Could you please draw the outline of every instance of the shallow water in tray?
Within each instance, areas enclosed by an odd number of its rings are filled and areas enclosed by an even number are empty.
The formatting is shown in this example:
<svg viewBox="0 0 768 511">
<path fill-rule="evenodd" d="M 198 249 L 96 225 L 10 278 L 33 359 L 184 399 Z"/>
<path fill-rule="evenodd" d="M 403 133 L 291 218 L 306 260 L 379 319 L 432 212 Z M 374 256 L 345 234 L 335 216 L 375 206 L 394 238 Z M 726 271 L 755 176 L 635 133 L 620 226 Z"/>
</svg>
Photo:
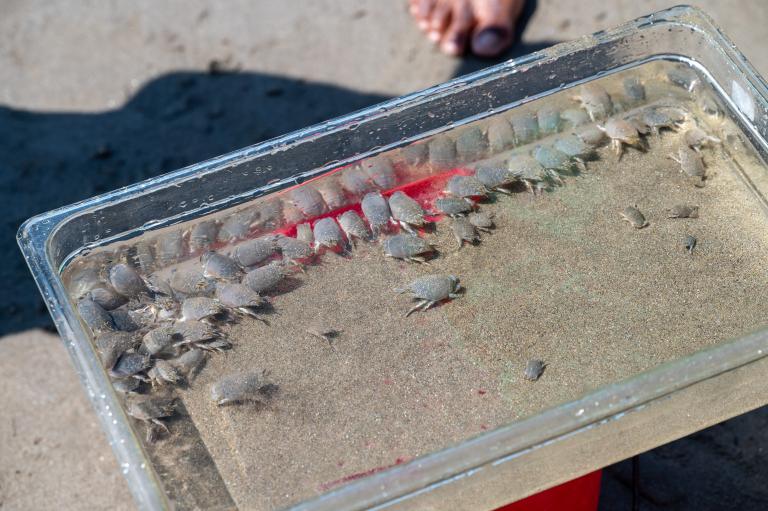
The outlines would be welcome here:
<svg viewBox="0 0 768 511">
<path fill-rule="evenodd" d="M 205 353 L 204 365 L 182 385 L 142 383 L 129 402 L 160 394 L 177 398 L 171 413 L 154 415 L 170 429 L 150 425 L 156 438 L 145 447 L 170 496 L 180 507 L 270 509 L 284 507 L 580 396 L 589 391 L 760 328 L 768 308 L 768 241 L 763 204 L 747 184 L 765 171 L 711 92 L 688 68 L 668 63 L 653 63 L 594 82 L 610 92 L 612 119 L 629 119 L 629 125 L 601 120 L 599 93 L 576 88 L 445 133 L 441 143 L 428 140 L 304 185 L 322 193 L 319 201 L 295 191 L 264 199 L 235 211 L 136 239 L 130 246 L 108 247 L 71 264 L 64 276 L 77 299 L 105 283 L 92 269 L 112 265 L 123 256 L 155 285 L 201 269 L 200 255 L 209 249 L 238 258 L 244 257 L 243 240 L 272 235 L 296 236 L 296 225 L 350 210 L 363 214 L 358 204 L 364 192 L 378 187 L 387 198 L 397 188 L 434 212 L 435 201 L 455 175 L 471 175 L 488 163 L 510 170 L 509 193 L 491 192 L 475 208 L 492 216 L 495 227 L 458 250 L 451 217 L 426 214 L 427 226 L 413 229 L 435 247 L 426 265 L 386 257 L 381 243 L 362 241 L 338 251 L 326 249 L 310 260 L 287 262 L 277 253 L 256 266 L 283 261 L 285 274 L 274 287 L 262 292 L 269 304 L 251 308 L 257 318 L 232 309 L 213 318 L 217 338 L 232 345 Z M 393 291 L 429 275 L 456 276 L 461 287 L 456 296 L 404 317 L 417 301 Z M 589 147 L 554 171 L 520 174 L 523 163 L 538 146 L 549 148 L 573 132 Z M 179 316 L 174 307 L 186 293 L 165 288 L 173 298 L 158 296 L 160 311 L 147 309 L 148 295 L 117 309 L 134 311 L 136 343 L 148 331 L 151 314 L 173 316 L 164 323 L 173 332 Z M 183 334 L 173 333 L 172 347 L 150 357 L 176 364 L 175 357 L 191 349 Z M 621 159 L 606 138 L 595 142 L 597 123 L 613 135 L 624 128 Z M 536 382 L 525 378 L 526 363 L 533 359 L 545 361 L 545 369 Z M 641 212 L 647 225 L 637 228 L 624 219 L 630 206 Z M 661 114 L 668 125 L 658 133 L 637 134 Z M 696 128 L 709 135 L 699 152 L 688 148 Z M 570 96 L 585 93 L 596 122 Z M 670 218 L 676 205 L 692 208 L 692 218 Z M 136 376 L 157 378 L 161 368 L 138 371 Z M 207 279 L 186 294 L 206 294 Z M 639 97 L 632 80 L 644 85 L 645 99 Z M 203 221 L 210 222 L 209 239 L 201 236 Z M 137 433 L 143 438 L 146 425 L 136 420 Z M 233 383 L 221 380 L 228 375 L 241 375 Z M 383 240 L 399 231 L 391 224 Z M 548 109 L 563 114 L 552 121 Z M 245 400 L 220 405 L 227 398 Z M 127 350 L 143 353 L 146 345 Z M 206 339 L 198 347 L 213 348 Z"/>
</svg>

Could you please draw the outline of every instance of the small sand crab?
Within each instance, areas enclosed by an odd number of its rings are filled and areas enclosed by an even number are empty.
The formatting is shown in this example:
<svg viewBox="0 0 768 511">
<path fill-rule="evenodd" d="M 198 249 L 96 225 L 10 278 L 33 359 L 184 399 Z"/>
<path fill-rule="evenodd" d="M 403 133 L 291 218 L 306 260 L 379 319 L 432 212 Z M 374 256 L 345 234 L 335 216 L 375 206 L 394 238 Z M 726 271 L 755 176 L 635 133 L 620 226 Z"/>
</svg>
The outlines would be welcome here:
<svg viewBox="0 0 768 511">
<path fill-rule="evenodd" d="M 474 245 L 480 241 L 480 236 L 476 228 L 468 219 L 462 217 L 454 219 L 451 226 L 453 234 L 457 241 L 458 245 L 457 250 L 461 249 L 464 243 L 467 242 Z"/>
<path fill-rule="evenodd" d="M 355 210 L 348 210 L 337 217 L 337 221 L 346 235 L 347 238 L 354 247 L 356 244 L 356 239 L 360 239 L 366 241 L 371 239 L 371 233 L 364 221 Z"/>
<path fill-rule="evenodd" d="M 434 249 L 432 245 L 418 236 L 411 234 L 399 234 L 386 239 L 383 244 L 385 256 L 395 258 L 402 259 L 409 262 L 413 262 L 426 263 L 426 255 L 433 253 Z"/>
<path fill-rule="evenodd" d="M 630 223 L 633 227 L 637 229 L 641 229 L 649 224 L 644 216 L 636 206 L 628 206 L 620 213 L 624 220 Z"/>
<path fill-rule="evenodd" d="M 125 304 L 129 300 L 123 295 L 118 293 L 110 286 L 105 285 L 105 286 L 93 288 L 87 294 L 92 300 L 106 310 L 113 310 Z"/>
<path fill-rule="evenodd" d="M 318 216 L 328 211 L 328 207 L 320 193 L 310 184 L 305 184 L 289 191 L 288 194 L 289 201 L 305 215 L 308 217 L 313 217 Z"/>
<path fill-rule="evenodd" d="M 181 384 L 184 380 L 184 376 L 177 368 L 168 361 L 163 359 L 155 359 L 154 364 L 147 372 L 147 376 L 153 388 L 167 384 Z"/>
<path fill-rule="evenodd" d="M 313 183 L 320 194 L 331 211 L 342 207 L 348 203 L 344 191 L 339 182 L 336 175 L 326 177 Z"/>
<path fill-rule="evenodd" d="M 246 274 L 241 282 L 257 293 L 261 294 L 272 289 L 278 285 L 288 274 L 284 268 L 278 263 L 271 263 L 265 266 L 257 268 Z"/>
<path fill-rule="evenodd" d="M 494 228 L 493 214 L 483 211 L 479 212 L 473 212 L 468 215 L 468 219 L 471 224 L 480 231 L 485 232 L 489 232 Z"/>
<path fill-rule="evenodd" d="M 329 217 L 325 217 L 315 222 L 313 230 L 315 241 L 314 247 L 316 252 L 321 247 L 325 247 L 334 250 L 342 249 L 345 241 L 342 231 L 335 219 Z"/>
<path fill-rule="evenodd" d="M 221 303 L 214 299 L 206 297 L 191 297 L 186 299 L 182 302 L 181 311 L 182 314 L 181 321 L 194 320 L 207 322 L 211 322 L 221 318 L 225 314 L 225 310 Z"/>
<path fill-rule="evenodd" d="M 265 236 L 248 240 L 236 246 L 232 253 L 232 259 L 238 264 L 243 267 L 250 267 L 262 263 L 274 255 L 277 249 L 274 236 Z"/>
<path fill-rule="evenodd" d="M 255 318 L 261 320 L 257 315 L 254 309 L 256 309 L 264 305 L 265 301 L 260 295 L 244 284 L 235 283 L 231 284 L 220 284 L 216 290 L 216 298 L 221 305 L 232 309 L 238 312 Z"/>
<path fill-rule="evenodd" d="M 363 214 L 370 225 L 374 236 L 376 236 L 389 225 L 392 220 L 389 204 L 385 198 L 378 192 L 372 192 L 365 195 L 361 202 L 361 207 Z"/>
<path fill-rule="evenodd" d="M 421 227 L 425 225 L 426 221 L 424 217 L 425 213 L 423 209 L 419 203 L 401 191 L 397 191 L 389 197 L 389 206 L 392 214 L 392 218 L 399 223 L 402 228 L 408 232 L 416 234 L 414 227 Z"/>
<path fill-rule="evenodd" d="M 146 441 L 149 443 L 154 443 L 157 434 L 156 427 L 161 428 L 164 432 L 169 432 L 168 427 L 160 419 L 172 416 L 176 413 L 175 404 L 175 398 L 162 396 L 137 396 L 127 401 L 127 413 L 131 416 L 147 423 Z"/>
<path fill-rule="evenodd" d="M 544 361 L 537 359 L 532 359 L 527 362 L 524 372 L 524 379 L 531 381 L 536 381 L 540 378 L 544 371 L 546 367 L 546 363 Z"/>
<path fill-rule="evenodd" d="M 589 122 L 590 120 L 588 114 L 583 110 L 579 108 L 570 108 L 562 111 L 560 115 L 562 119 L 570 123 L 572 127 L 580 126 Z"/>
<path fill-rule="evenodd" d="M 648 127 L 653 134 L 659 136 L 661 129 L 669 129 L 674 131 L 678 130 L 681 124 L 685 122 L 686 117 L 684 112 L 678 109 L 657 107 L 644 109 L 641 118 L 642 123 Z"/>
<path fill-rule="evenodd" d="M 236 239 L 241 239 L 246 238 L 250 230 L 251 225 L 255 216 L 255 212 L 251 210 L 244 210 L 233 213 L 222 223 L 216 240 L 223 242 L 229 242 Z"/>
<path fill-rule="evenodd" d="M 204 350 L 195 348 L 188 351 L 168 361 L 171 364 L 183 375 L 187 382 L 191 381 L 202 366 L 206 358 L 206 353 Z"/>
<path fill-rule="evenodd" d="M 508 159 L 508 164 L 510 171 L 516 175 L 518 179 L 524 182 L 528 190 L 532 193 L 548 189 L 550 180 L 558 183 L 562 183 L 560 176 L 555 170 L 545 168 L 535 159 L 528 154 L 518 153 Z"/>
<path fill-rule="evenodd" d="M 178 321 L 174 326 L 176 334 L 180 340 L 174 342 L 174 347 L 187 346 L 192 346 L 210 351 L 221 351 L 227 348 L 229 344 L 225 341 L 221 344 L 220 334 L 212 325 L 195 320 Z"/>
<path fill-rule="evenodd" d="M 480 128 L 476 127 L 470 127 L 461 132 L 456 139 L 456 151 L 459 158 L 463 161 L 475 161 L 484 157 L 488 149 L 488 140 Z"/>
<path fill-rule="evenodd" d="M 670 155 L 669 158 L 675 161 L 680 165 L 681 171 L 694 180 L 694 185 L 698 187 L 704 186 L 703 182 L 706 177 L 706 172 L 703 160 L 700 154 L 686 144 L 680 144 L 677 157 Z"/>
<path fill-rule="evenodd" d="M 126 352 L 119 357 L 112 368 L 108 371 L 110 375 L 115 378 L 124 378 L 136 376 L 140 378 L 140 373 L 146 371 L 151 365 L 151 360 L 149 355 L 132 352 Z"/>
<path fill-rule="evenodd" d="M 623 80 L 622 84 L 625 94 L 629 100 L 635 103 L 645 101 L 646 97 L 645 87 L 637 77 L 631 76 Z"/>
<path fill-rule="evenodd" d="M 362 162 L 361 166 L 373 183 L 378 187 L 382 189 L 386 189 L 393 188 L 397 183 L 397 176 L 394 168 L 388 157 L 384 156 L 378 156 L 369 158 Z"/>
<path fill-rule="evenodd" d="M 561 117 L 558 109 L 552 106 L 545 106 L 538 111 L 537 114 L 538 123 L 540 132 L 546 134 L 559 132 L 561 123 Z"/>
<path fill-rule="evenodd" d="M 690 147 L 698 152 L 703 148 L 715 144 L 720 144 L 722 141 L 718 138 L 710 135 L 700 128 L 698 127 L 693 127 L 685 132 L 684 137 L 685 143 Z"/>
<path fill-rule="evenodd" d="M 330 345 L 332 345 L 332 341 L 341 335 L 343 331 L 320 320 L 316 320 L 313 324 L 306 329 L 305 332 L 326 342 Z"/>
<path fill-rule="evenodd" d="M 112 369 L 120 356 L 127 351 L 135 347 L 137 343 L 136 338 L 132 334 L 125 332 L 107 332 L 98 336 L 94 342 L 98 351 L 104 367 L 108 370 Z"/>
<path fill-rule="evenodd" d="M 475 177 L 486 189 L 507 194 L 511 193 L 509 188 L 519 181 L 518 176 L 509 170 L 505 162 L 496 161 L 481 164 L 476 168 Z"/>
<path fill-rule="evenodd" d="M 453 217 L 462 216 L 473 210 L 473 203 L 463 199 L 455 197 L 441 197 L 435 200 L 434 205 L 437 213 Z"/>
<path fill-rule="evenodd" d="M 242 274 L 242 270 L 239 264 L 233 259 L 225 255 L 213 251 L 209 251 L 201 255 L 200 260 L 202 264 L 203 276 L 208 279 L 231 280 L 239 278 Z"/>
<path fill-rule="evenodd" d="M 211 399 L 219 406 L 231 404 L 246 403 L 254 403 L 264 405 L 275 395 L 278 390 L 278 386 L 269 382 L 265 381 L 266 372 L 257 370 L 247 372 L 231 374 L 221 378 L 210 387 L 211 393 Z"/>
<path fill-rule="evenodd" d="M 181 268 L 172 270 L 169 285 L 172 290 L 184 296 L 202 296 L 211 295 L 215 288 L 214 282 L 203 276 L 202 269 L 198 268 Z"/>
<path fill-rule="evenodd" d="M 679 204 L 681 205 L 676 205 L 669 209 L 667 218 L 698 218 L 699 214 L 699 206 L 691 206 L 683 204 Z"/>
<path fill-rule="evenodd" d="M 534 114 L 530 113 L 523 113 L 510 118 L 510 123 L 513 129 L 516 145 L 522 145 L 537 138 L 539 134 L 539 127 L 538 122 Z"/>
<path fill-rule="evenodd" d="M 285 261 L 298 266 L 303 271 L 302 265 L 313 258 L 315 254 L 312 244 L 301 239 L 285 236 L 277 236 L 277 245 Z"/>
<path fill-rule="evenodd" d="M 216 241 L 219 227 L 218 222 L 212 220 L 207 221 L 203 221 L 192 227 L 189 237 L 189 246 L 192 251 L 205 250 Z"/>
<path fill-rule="evenodd" d="M 86 296 L 79 301 L 77 305 L 79 315 L 93 333 L 98 333 L 108 331 L 115 330 L 115 325 L 112 316 L 90 297 Z"/>
<path fill-rule="evenodd" d="M 342 187 L 352 195 L 355 196 L 360 196 L 375 190 L 376 187 L 361 167 L 357 165 L 344 169 L 340 174 L 340 180 Z"/>
<path fill-rule="evenodd" d="M 554 141 L 553 146 L 554 148 L 572 158 L 576 161 L 578 166 L 581 171 L 586 171 L 586 166 L 585 159 L 589 158 L 594 152 L 594 147 L 588 144 L 575 134 L 569 134 L 558 138 Z"/>
<path fill-rule="evenodd" d="M 582 86 L 579 93 L 572 98 L 579 101 L 581 107 L 585 109 L 592 121 L 602 120 L 613 113 L 613 105 L 610 97 L 602 86 L 593 83 L 589 83 Z"/>
<path fill-rule="evenodd" d="M 697 240 L 694 236 L 688 235 L 684 238 L 683 243 L 683 245 L 688 254 L 692 254 L 693 251 L 697 244 Z"/>
<path fill-rule="evenodd" d="M 626 120 L 622 119 L 612 118 L 607 121 L 604 126 L 596 126 L 602 131 L 611 139 L 611 145 L 617 155 L 617 159 L 621 159 L 623 152 L 623 145 L 629 145 L 635 147 L 643 151 L 645 150 L 640 134 L 636 126 Z"/>
<path fill-rule="evenodd" d="M 182 230 L 176 230 L 162 234 L 157 240 L 156 247 L 156 255 L 161 265 L 165 266 L 176 262 L 182 257 L 184 249 L 184 238 Z"/>
<path fill-rule="evenodd" d="M 115 326 L 115 330 L 125 332 L 134 332 L 142 328 L 143 324 L 155 322 L 155 316 L 152 314 L 147 315 L 144 310 L 144 306 L 135 310 L 131 310 L 125 307 L 121 307 L 110 312 L 113 322 Z"/>
<path fill-rule="evenodd" d="M 576 135 L 587 144 L 596 147 L 601 144 L 606 137 L 606 134 L 595 125 L 591 124 L 579 127 L 576 131 Z"/>
<path fill-rule="evenodd" d="M 419 166 L 426 162 L 428 155 L 428 147 L 426 143 L 411 143 L 411 144 L 400 149 L 400 154 L 404 162 L 410 166 Z"/>
<path fill-rule="evenodd" d="M 151 243 L 147 241 L 138 241 L 134 247 L 135 253 L 134 251 L 133 259 L 141 270 L 147 275 L 156 269 L 154 264 L 155 260 L 154 251 Z"/>
<path fill-rule="evenodd" d="M 452 275 L 429 275 L 418 278 L 405 288 L 396 289 L 395 291 L 399 293 L 411 292 L 414 298 L 420 301 L 404 315 L 406 317 L 418 310 L 425 311 L 441 301 L 460 297 L 459 292 L 461 288 L 458 278 Z"/>
<path fill-rule="evenodd" d="M 468 199 L 486 198 L 488 194 L 488 190 L 478 178 L 474 176 L 456 175 L 448 180 L 446 187 L 446 192 L 452 196 Z"/>
<path fill-rule="evenodd" d="M 456 146 L 453 140 L 447 135 L 439 135 L 432 138 L 428 145 L 428 159 L 431 166 L 438 169 L 451 167 L 456 164 L 457 157 Z"/>
<path fill-rule="evenodd" d="M 124 394 L 135 394 L 139 392 L 139 389 L 142 384 L 141 380 L 134 378 L 123 378 L 119 379 L 115 379 L 112 381 L 112 385 L 115 391 Z"/>
<path fill-rule="evenodd" d="M 164 325 L 151 330 L 144 335 L 142 342 L 143 349 L 151 355 L 156 355 L 170 348 L 176 340 L 179 340 L 179 337 L 174 326 L 170 325 Z"/>
<path fill-rule="evenodd" d="M 514 134 L 512 127 L 507 120 L 500 116 L 491 120 L 488 125 L 487 132 L 487 137 L 489 142 L 490 154 L 496 154 L 506 150 L 514 146 L 515 141 Z"/>
<path fill-rule="evenodd" d="M 120 263 L 113 266 L 109 269 L 109 279 L 110 283 L 117 293 L 127 297 L 135 299 L 144 294 L 148 294 L 149 291 L 144 280 L 134 268 L 124 263 Z"/>
<path fill-rule="evenodd" d="M 568 155 L 549 145 L 540 145 L 535 147 L 532 153 L 533 157 L 546 169 L 554 171 L 554 173 L 559 179 L 559 175 L 558 171 L 565 171 L 569 170 L 572 164 L 571 159 Z"/>
</svg>

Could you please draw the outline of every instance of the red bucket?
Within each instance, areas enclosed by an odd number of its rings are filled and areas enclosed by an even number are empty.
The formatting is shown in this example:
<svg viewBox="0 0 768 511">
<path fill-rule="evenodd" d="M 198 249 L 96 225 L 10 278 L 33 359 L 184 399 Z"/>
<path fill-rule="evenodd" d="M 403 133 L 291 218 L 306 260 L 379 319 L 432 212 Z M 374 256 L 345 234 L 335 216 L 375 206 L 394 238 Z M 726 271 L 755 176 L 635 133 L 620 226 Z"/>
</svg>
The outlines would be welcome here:
<svg viewBox="0 0 768 511">
<path fill-rule="evenodd" d="M 528 497 L 516 502 L 500 507 L 495 511 L 596 511 L 598 507 L 602 471 L 598 470 Z"/>
</svg>

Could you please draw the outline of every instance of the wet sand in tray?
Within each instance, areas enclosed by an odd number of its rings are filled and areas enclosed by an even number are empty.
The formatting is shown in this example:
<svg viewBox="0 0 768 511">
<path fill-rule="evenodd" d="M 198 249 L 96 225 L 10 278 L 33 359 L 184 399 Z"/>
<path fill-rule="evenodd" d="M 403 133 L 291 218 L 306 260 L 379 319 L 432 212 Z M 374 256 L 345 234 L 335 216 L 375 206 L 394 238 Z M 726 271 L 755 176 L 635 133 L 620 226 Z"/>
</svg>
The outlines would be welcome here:
<svg viewBox="0 0 768 511">
<path fill-rule="evenodd" d="M 287 291 L 275 297 L 269 326 L 250 319 L 225 328 L 236 348 L 213 357 L 182 398 L 238 506 L 243 509 L 277 509 L 324 492 L 360 474 L 409 460 L 574 398 L 590 390 L 761 327 L 766 311 L 768 247 L 765 216 L 758 202 L 727 167 L 719 149 L 705 151 L 709 177 L 706 188 L 694 188 L 666 156 L 672 152 L 679 135 L 668 133 L 650 139 L 651 149 L 646 155 L 630 149 L 619 164 L 606 148 L 584 174 L 539 197 L 520 192 L 481 207 L 496 214 L 497 229 L 476 247 L 466 246 L 457 253 L 447 219 L 438 223 L 435 239 L 442 255 L 427 266 L 385 260 L 378 244 L 360 245 L 350 260 L 329 254 L 287 283 Z M 263 367 L 282 390 L 269 407 L 242 406 L 216 407 L 209 399 L 209 385 L 222 373 Z M 430 272 L 457 274 L 467 290 L 461 298 L 407 318 L 402 317 L 413 302 L 392 290 Z M 304 331 L 318 318 L 344 332 L 331 346 Z M 664 210 L 680 202 L 701 206 L 699 219 L 667 219 Z M 622 220 L 619 212 L 636 203 L 651 225 L 638 231 Z M 524 381 L 525 361 L 536 356 L 549 364 L 539 382 Z M 682 241 L 688 233 L 699 239 L 692 256 L 685 252 Z"/>
</svg>

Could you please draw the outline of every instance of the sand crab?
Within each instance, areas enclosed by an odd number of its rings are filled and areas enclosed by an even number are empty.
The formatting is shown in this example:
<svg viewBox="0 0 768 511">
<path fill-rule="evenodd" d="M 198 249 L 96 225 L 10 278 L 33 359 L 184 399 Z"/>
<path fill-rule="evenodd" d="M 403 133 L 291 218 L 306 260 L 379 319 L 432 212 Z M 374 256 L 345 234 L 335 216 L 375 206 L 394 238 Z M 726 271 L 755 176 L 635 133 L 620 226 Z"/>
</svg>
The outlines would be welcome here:
<svg viewBox="0 0 768 511">
<path fill-rule="evenodd" d="M 611 139 L 611 145 L 615 152 L 619 161 L 623 153 L 624 145 L 629 145 L 637 148 L 642 151 L 646 150 L 637 127 L 632 123 L 624 119 L 612 118 L 607 121 L 604 126 L 596 126 Z"/>
<path fill-rule="evenodd" d="M 557 172 L 551 169 L 546 169 L 535 159 L 531 156 L 523 153 L 519 153 L 509 158 L 508 163 L 510 171 L 516 175 L 518 179 L 523 182 L 531 193 L 539 192 L 548 188 L 551 180 L 561 184 L 562 180 Z"/>
<path fill-rule="evenodd" d="M 426 257 L 430 254 L 434 252 L 433 246 L 425 240 L 416 235 L 410 234 L 398 234 L 385 239 L 383 245 L 385 256 L 404 260 L 410 262 L 426 263 Z"/>
<path fill-rule="evenodd" d="M 337 217 L 337 221 L 346 235 L 347 238 L 354 247 L 356 244 L 356 239 L 360 239 L 366 241 L 371 239 L 371 233 L 368 227 L 356 211 L 352 210 L 348 210 Z"/>
<path fill-rule="evenodd" d="M 543 373 L 545 369 L 547 364 L 543 361 L 538 359 L 532 359 L 527 362 L 524 372 L 524 379 L 531 381 L 536 381 L 540 378 Z"/>
<path fill-rule="evenodd" d="M 143 295 L 149 295 L 149 290 L 144 280 L 134 268 L 125 263 L 119 263 L 114 265 L 110 268 L 108 273 L 109 281 L 116 292 L 128 298 L 136 299 Z"/>
<path fill-rule="evenodd" d="M 219 406 L 231 404 L 246 403 L 266 404 L 275 394 L 279 390 L 276 384 L 265 381 L 266 371 L 255 370 L 247 372 L 231 374 L 223 377 L 210 386 L 210 391 L 211 399 Z"/>
<path fill-rule="evenodd" d="M 219 301 L 212 298 L 204 297 L 190 297 L 183 301 L 181 307 L 181 321 L 194 320 L 206 322 L 210 323 L 220 319 L 224 316 L 226 312 L 224 306 Z"/>
<path fill-rule="evenodd" d="M 235 283 L 229 284 L 220 284 L 216 290 L 216 299 L 220 304 L 237 312 L 264 321 L 256 314 L 256 310 L 264 305 L 265 301 L 260 295 L 244 284 Z"/>
<path fill-rule="evenodd" d="M 385 198 L 378 192 L 372 192 L 365 195 L 361 202 L 361 209 L 370 226 L 374 236 L 378 236 L 378 234 L 389 226 L 392 220 L 392 216 L 389 204 Z"/>
<path fill-rule="evenodd" d="M 699 214 L 699 206 L 692 206 L 683 204 L 679 204 L 674 206 L 668 210 L 667 218 L 698 218 Z"/>
<path fill-rule="evenodd" d="M 486 189 L 506 194 L 511 194 L 510 188 L 519 181 L 518 177 L 515 173 L 510 171 L 505 162 L 499 161 L 494 161 L 481 164 L 476 168 L 475 177 Z"/>
<path fill-rule="evenodd" d="M 698 152 L 700 152 L 702 148 L 710 146 L 714 144 L 720 144 L 723 142 L 718 138 L 709 134 L 699 127 L 694 127 L 684 132 L 684 140 L 687 145 Z"/>
<path fill-rule="evenodd" d="M 228 256 L 212 251 L 208 251 L 201 255 L 200 260 L 203 271 L 203 276 L 208 279 L 223 280 L 233 280 L 238 278 L 242 275 L 242 270 L 239 264 L 233 259 Z"/>
<path fill-rule="evenodd" d="M 316 252 L 322 247 L 334 250 L 339 250 L 344 248 L 345 239 L 341 229 L 336 220 L 330 217 L 326 217 L 316 221 L 313 227 L 313 233 L 315 241 L 314 246 Z"/>
<path fill-rule="evenodd" d="M 668 157 L 679 164 L 682 171 L 694 181 L 694 185 L 698 187 L 703 187 L 706 176 L 706 169 L 701 154 L 683 142 L 678 149 L 677 156 L 669 155 Z"/>
<path fill-rule="evenodd" d="M 440 197 L 434 201 L 434 207 L 437 213 L 453 217 L 462 216 L 472 211 L 474 205 L 469 201 L 455 197 Z"/>
<path fill-rule="evenodd" d="M 474 227 L 480 231 L 485 232 L 489 232 L 494 228 L 493 214 L 483 211 L 478 212 L 473 212 L 468 215 L 468 220 Z"/>
<path fill-rule="evenodd" d="M 451 275 L 428 275 L 417 279 L 404 288 L 395 289 L 396 292 L 401 293 L 410 292 L 418 302 L 416 305 L 406 312 L 405 317 L 418 310 L 425 311 L 440 302 L 447 299 L 454 299 L 460 297 L 459 292 L 461 288 L 458 277 Z"/>
<path fill-rule="evenodd" d="M 620 213 L 623 219 L 628 222 L 636 229 L 641 229 L 649 225 L 645 217 L 639 209 L 635 206 L 628 206 Z"/>
<path fill-rule="evenodd" d="M 613 104 L 610 97 L 603 87 L 597 84 L 589 83 L 582 86 L 578 94 L 574 95 L 572 99 L 577 100 L 582 108 L 586 110 L 592 122 L 604 119 L 613 112 Z"/>
<path fill-rule="evenodd" d="M 169 432 L 168 428 L 161 419 L 174 415 L 176 411 L 175 406 L 176 399 L 172 397 L 158 396 L 137 396 L 127 401 L 127 413 L 131 416 L 146 423 L 147 427 L 146 441 L 153 444 L 157 437 L 157 427 L 166 432 Z"/>
<path fill-rule="evenodd" d="M 419 203 L 401 191 L 397 191 L 389 197 L 389 205 L 393 219 L 399 223 L 401 227 L 409 233 L 416 234 L 414 227 L 422 227 L 427 223 L 424 217 L 425 213 L 423 209 Z"/>
<path fill-rule="evenodd" d="M 278 263 L 271 263 L 267 265 L 257 268 L 246 274 L 241 282 L 255 292 L 261 294 L 276 287 L 288 274 L 283 266 Z"/>
<path fill-rule="evenodd" d="M 457 250 L 460 250 L 465 242 L 472 244 L 477 244 L 480 240 L 480 236 L 476 228 L 467 218 L 462 217 L 454 219 L 451 225 L 451 229 L 458 244 Z"/>
</svg>

